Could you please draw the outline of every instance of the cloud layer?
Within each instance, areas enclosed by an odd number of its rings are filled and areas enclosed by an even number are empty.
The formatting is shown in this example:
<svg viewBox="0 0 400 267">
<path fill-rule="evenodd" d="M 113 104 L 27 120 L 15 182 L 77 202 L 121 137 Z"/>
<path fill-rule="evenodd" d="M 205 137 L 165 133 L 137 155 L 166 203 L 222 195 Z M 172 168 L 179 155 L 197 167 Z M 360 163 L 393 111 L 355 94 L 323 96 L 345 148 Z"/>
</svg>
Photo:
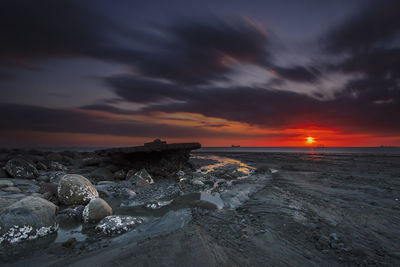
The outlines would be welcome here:
<svg viewBox="0 0 400 267">
<path fill-rule="evenodd" d="M 122 136 L 155 136 L 160 133 L 167 137 L 178 137 L 223 136 L 206 127 L 223 128 L 226 122 L 235 122 L 266 129 L 281 129 L 317 126 L 337 129 L 344 133 L 372 133 L 378 136 L 400 136 L 400 40 L 400 3 L 394 0 L 365 2 L 356 13 L 336 25 L 330 25 L 327 31 L 313 40 L 320 49 L 315 51 L 315 57 L 306 65 L 299 62 L 280 65 L 274 62 L 276 36 L 268 25 L 261 25 L 248 17 L 218 18 L 214 16 L 207 20 L 191 19 L 173 19 L 167 24 L 154 23 L 146 29 L 118 23 L 116 18 L 99 12 L 77 1 L 49 1 L 8 0 L 0 2 L 0 28 L 2 33 L 0 43 L 0 82 L 12 80 L 20 67 L 40 71 L 40 62 L 47 59 L 88 58 L 125 65 L 127 72 L 97 78 L 115 95 L 115 99 L 91 104 L 83 107 L 57 108 L 35 107 L 18 103 L 0 104 L 0 122 L 6 130 L 29 130 L 50 132 L 94 133 Z M 205 122 L 196 126 L 172 125 L 120 119 L 122 115 L 143 116 L 149 118 L 154 114 L 167 114 L 188 113 L 201 115 L 207 118 L 221 118 L 224 122 Z M 231 78 L 238 66 L 245 70 L 247 66 L 255 66 L 265 73 L 266 83 L 252 82 L 240 86 L 233 84 Z M 144 107 L 133 111 L 126 108 L 127 103 L 139 103 Z M 221 82 L 230 85 L 221 87 Z"/>
</svg>

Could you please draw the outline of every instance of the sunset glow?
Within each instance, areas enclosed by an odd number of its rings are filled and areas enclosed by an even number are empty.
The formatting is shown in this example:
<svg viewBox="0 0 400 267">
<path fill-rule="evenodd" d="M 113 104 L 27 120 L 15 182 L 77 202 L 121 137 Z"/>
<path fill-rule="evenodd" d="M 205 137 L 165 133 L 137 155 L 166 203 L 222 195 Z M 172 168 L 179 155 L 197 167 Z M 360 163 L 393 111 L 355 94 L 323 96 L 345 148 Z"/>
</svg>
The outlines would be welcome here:
<svg viewBox="0 0 400 267">
<path fill-rule="evenodd" d="M 313 5 L 296 0 L 283 4 L 279 1 L 253 1 L 224 4 L 217 1 L 171 1 L 162 8 L 145 1 L 138 4 L 128 0 L 114 5 L 104 0 L 94 6 L 76 1 L 7 1 L 3 3 L 1 21 L 4 28 L 0 56 L 0 146 L 106 146 L 139 145 L 157 138 L 173 141 L 199 141 L 204 146 L 298 146 L 302 147 L 363 146 L 400 146 L 400 88 L 399 43 L 395 42 L 399 27 L 385 22 L 398 19 L 399 4 L 392 0 L 391 7 L 368 1 L 343 1 Z M 313 14 L 320 14 L 303 20 L 301 11 L 296 16 L 284 10 L 301 10 L 307 6 Z M 364 35 L 365 29 L 373 29 L 372 34 Z M 356 15 L 358 20 L 349 19 Z M 18 10 L 27 10 L 27 14 Z"/>
</svg>

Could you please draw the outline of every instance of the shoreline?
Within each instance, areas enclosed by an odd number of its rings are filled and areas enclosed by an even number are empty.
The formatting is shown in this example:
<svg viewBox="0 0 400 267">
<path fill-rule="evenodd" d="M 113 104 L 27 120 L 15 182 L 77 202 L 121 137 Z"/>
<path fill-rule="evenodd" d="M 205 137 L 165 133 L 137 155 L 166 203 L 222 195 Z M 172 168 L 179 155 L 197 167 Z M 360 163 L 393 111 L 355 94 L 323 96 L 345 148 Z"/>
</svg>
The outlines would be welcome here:
<svg viewBox="0 0 400 267">
<path fill-rule="evenodd" d="M 234 203 L 232 197 L 239 199 L 236 206 L 225 205 L 222 210 L 199 207 L 184 207 L 176 211 L 168 212 L 152 221 L 148 225 L 170 222 L 172 226 L 182 225 L 170 231 L 150 236 L 143 235 L 147 230 L 140 232 L 144 239 L 135 237 L 135 230 L 111 239 L 121 240 L 116 243 L 107 238 L 93 239 L 87 240 L 89 250 L 80 250 L 78 246 L 74 248 L 66 248 L 59 244 L 53 244 L 35 256 L 4 264 L 12 266 L 21 266 L 32 260 L 33 265 L 47 266 L 62 264 L 77 266 L 84 264 L 98 264 L 100 260 L 105 267 L 112 262 L 124 265 L 133 262 L 140 266 L 149 264 L 209 266 L 244 265 L 281 265 L 299 266 L 299 263 L 310 265 L 396 265 L 400 263 L 398 229 L 400 223 L 398 193 L 400 188 L 399 155 L 331 154 L 315 156 L 311 154 L 283 153 L 228 153 L 224 152 L 214 153 L 195 151 L 192 155 L 213 155 L 233 159 L 255 168 L 250 177 L 242 179 L 230 179 L 231 184 L 221 185 L 219 194 L 225 203 Z M 165 186 L 157 185 L 159 181 L 155 181 L 154 192 L 163 192 L 168 186 L 178 182 L 170 180 L 164 180 Z M 196 167 L 199 171 L 205 165 L 215 164 L 215 159 L 198 161 Z M 208 185 L 194 187 L 192 191 L 205 191 Z M 190 210 L 190 217 L 179 215 L 179 211 Z M 215 178 L 224 174 L 216 172 Z M 192 185 L 184 183 L 187 187 L 186 192 Z M 156 225 L 153 229 L 163 229 Z M 233 171 L 229 166 L 225 170 Z"/>
</svg>

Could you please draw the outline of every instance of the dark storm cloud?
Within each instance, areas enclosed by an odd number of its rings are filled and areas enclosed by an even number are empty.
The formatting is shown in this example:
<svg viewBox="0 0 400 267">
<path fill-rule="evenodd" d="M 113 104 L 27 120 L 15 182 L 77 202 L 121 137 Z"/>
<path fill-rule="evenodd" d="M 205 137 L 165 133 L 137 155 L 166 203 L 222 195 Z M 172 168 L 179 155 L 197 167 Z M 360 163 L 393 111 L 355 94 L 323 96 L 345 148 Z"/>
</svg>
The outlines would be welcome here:
<svg viewBox="0 0 400 267">
<path fill-rule="evenodd" d="M 185 99 L 187 91 L 182 89 L 178 86 L 164 82 L 148 79 L 142 78 L 137 76 L 127 75 L 119 75 L 115 76 L 108 77 L 104 79 L 107 85 L 111 86 L 116 94 L 120 97 L 124 99 L 128 99 L 133 102 L 142 103 L 156 102 L 170 98 L 176 99 L 178 100 Z"/>
<path fill-rule="evenodd" d="M 298 66 L 282 67 L 276 66 L 272 67 L 272 69 L 281 79 L 285 79 L 298 82 L 313 82 L 317 80 L 320 76 L 323 73 L 317 67 L 311 66 L 306 66 L 296 65 Z"/>
<path fill-rule="evenodd" d="M 9 81 L 15 79 L 16 76 L 13 74 L 9 72 L 4 72 L 0 71 L 0 82 L 3 81 Z"/>
<path fill-rule="evenodd" d="M 378 85 L 383 86 L 380 82 L 365 81 L 365 78 L 353 81 L 346 85 L 346 89 L 339 94 L 335 99 L 327 101 L 320 101 L 314 98 L 298 93 L 261 88 L 247 87 L 221 88 L 216 87 L 194 88 L 175 86 L 171 86 L 170 90 L 165 90 L 165 84 L 153 80 L 151 91 L 146 87 L 138 87 L 135 78 L 124 77 L 124 83 L 118 82 L 110 83 L 120 97 L 126 101 L 137 102 L 137 98 L 149 100 L 153 98 L 153 103 L 163 99 L 175 99 L 180 101 L 164 104 L 154 104 L 144 108 L 141 112 L 161 111 L 166 112 L 189 112 L 198 113 L 206 116 L 222 118 L 229 120 L 253 124 L 263 127 L 269 127 L 278 128 L 304 124 L 326 126 L 334 125 L 348 131 L 374 131 L 395 132 L 400 130 L 400 118 L 396 115 L 400 113 L 400 104 L 399 91 L 393 91 L 388 90 L 384 93 L 376 90 Z M 357 91 L 353 88 L 364 88 Z M 358 97 L 352 97 L 355 92 Z M 388 81 L 388 86 L 392 84 Z"/>
<path fill-rule="evenodd" d="M 117 108 L 108 104 L 104 103 L 99 103 L 101 104 L 96 104 L 88 105 L 80 107 L 80 109 L 86 110 L 101 111 L 107 112 L 115 114 L 132 114 L 132 112 Z"/>
<path fill-rule="evenodd" d="M 365 74 L 370 77 L 380 77 L 384 79 L 389 79 L 392 77 L 400 77 L 400 48 L 377 48 L 372 50 L 367 53 L 358 54 L 354 54 L 339 64 L 337 68 L 342 70 L 346 72 L 361 72 Z"/>
<path fill-rule="evenodd" d="M 177 82 L 187 84 L 193 84 L 206 83 L 211 80 L 219 79 L 221 75 L 230 71 L 230 63 L 234 62 L 251 63 L 266 66 L 269 56 L 267 51 L 268 39 L 266 33 L 249 22 L 242 20 L 224 21 L 212 19 L 208 22 L 196 22 L 185 20 L 176 23 L 169 27 L 160 28 L 169 38 L 156 44 L 159 47 L 148 53 L 144 52 L 139 55 L 139 59 L 137 65 L 142 73 L 149 76 L 168 79 Z"/>
<path fill-rule="evenodd" d="M 55 1 L 49 0 L 32 1 L 28 0 L 5 0 L 0 2 L 0 65 L 26 68 L 32 70 L 43 70 L 36 64 L 39 60 L 55 58 L 82 58 L 86 57 L 127 64 L 132 64 L 137 58 L 137 52 L 122 45 L 116 41 L 122 38 L 133 38 L 134 32 L 123 26 L 117 24 L 110 18 L 99 14 L 75 0 L 59 0 Z"/>
<path fill-rule="evenodd" d="M 229 63 L 233 61 L 266 65 L 269 56 L 267 51 L 268 39 L 264 31 L 250 22 L 243 19 L 224 21 L 213 18 L 206 22 L 196 22 L 188 20 L 180 20 L 167 26 L 155 28 L 162 35 L 158 36 L 137 29 L 124 27 L 115 23 L 109 18 L 98 14 L 93 10 L 88 9 L 81 2 L 62 0 L 57 1 L 47 0 L 36 1 L 24 0 L 5 0 L 0 3 L 0 29 L 2 33 L 0 38 L 0 64 L 16 65 L 33 68 L 36 60 L 61 57 L 88 57 L 125 64 L 135 67 L 140 73 L 151 77 L 168 79 L 176 82 L 192 84 L 205 83 L 211 80 L 221 79 L 221 75 L 230 71 Z"/>
<path fill-rule="evenodd" d="M 10 104 L 0 104 L 0 122 L 2 131 L 12 130 L 31 131 L 39 131 L 59 133 L 76 133 L 99 134 L 106 134 L 118 136 L 147 137 L 180 138 L 196 138 L 204 136 L 216 137 L 219 136 L 237 136 L 237 134 L 211 132 L 198 127 L 188 127 L 129 121 L 110 118 L 99 117 L 85 113 L 76 110 L 48 108 L 34 106 Z"/>
<path fill-rule="evenodd" d="M 0 61 L 4 63 L 20 65 L 28 64 L 31 60 L 47 58 L 57 56 L 81 56 L 87 54 L 90 49 L 96 49 L 97 45 L 104 40 L 100 29 L 104 27 L 109 28 L 108 23 L 100 23 L 104 19 L 90 11 L 79 6 L 76 1 L 68 1 L 62 0 L 58 1 L 46 0 L 37 1 L 23 0 L 5 0 L 0 2 L 0 27 L 1 31 L 0 54 Z"/>
<path fill-rule="evenodd" d="M 358 52 L 367 50 L 376 46 L 386 45 L 395 39 L 398 35 L 400 31 L 400 1 L 396 0 L 384 0 L 380 1 L 368 1 L 369 5 L 361 10 L 358 14 L 355 14 L 338 26 L 337 26 L 330 31 L 326 40 L 326 46 L 330 52 L 343 52 L 347 51 L 354 52 Z"/>
</svg>

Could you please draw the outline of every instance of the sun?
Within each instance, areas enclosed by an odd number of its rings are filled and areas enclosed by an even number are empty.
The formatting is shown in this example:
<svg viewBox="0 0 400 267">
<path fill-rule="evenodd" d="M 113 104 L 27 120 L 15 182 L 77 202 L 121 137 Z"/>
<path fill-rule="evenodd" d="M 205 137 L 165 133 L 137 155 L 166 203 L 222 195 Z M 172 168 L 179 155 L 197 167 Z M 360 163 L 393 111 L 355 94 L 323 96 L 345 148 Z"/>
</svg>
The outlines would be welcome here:
<svg viewBox="0 0 400 267">
<path fill-rule="evenodd" d="M 307 137 L 307 143 L 312 144 L 314 141 L 313 137 Z"/>
</svg>

